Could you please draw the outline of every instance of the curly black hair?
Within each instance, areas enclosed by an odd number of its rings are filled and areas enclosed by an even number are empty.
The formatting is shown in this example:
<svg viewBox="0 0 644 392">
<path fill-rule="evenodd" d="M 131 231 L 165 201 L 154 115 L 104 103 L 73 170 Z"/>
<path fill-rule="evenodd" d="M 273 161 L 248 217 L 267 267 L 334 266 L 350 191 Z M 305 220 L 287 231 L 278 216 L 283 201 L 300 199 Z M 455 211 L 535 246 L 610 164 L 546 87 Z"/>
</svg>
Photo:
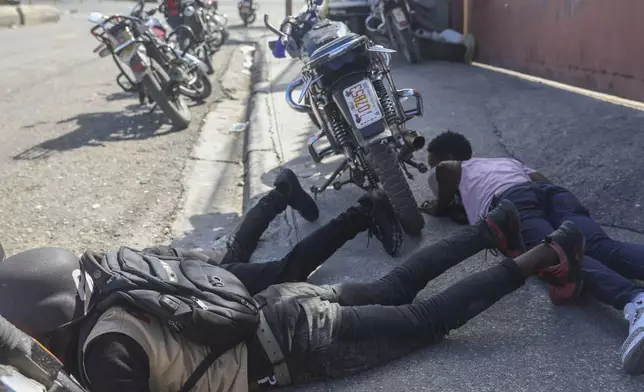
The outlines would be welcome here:
<svg viewBox="0 0 644 392">
<path fill-rule="evenodd" d="M 427 151 L 442 160 L 447 160 L 451 154 L 452 159 L 462 161 L 467 160 L 472 158 L 472 148 L 470 143 L 464 135 L 450 131 L 446 131 L 433 138 L 429 143 L 427 147 Z"/>
</svg>

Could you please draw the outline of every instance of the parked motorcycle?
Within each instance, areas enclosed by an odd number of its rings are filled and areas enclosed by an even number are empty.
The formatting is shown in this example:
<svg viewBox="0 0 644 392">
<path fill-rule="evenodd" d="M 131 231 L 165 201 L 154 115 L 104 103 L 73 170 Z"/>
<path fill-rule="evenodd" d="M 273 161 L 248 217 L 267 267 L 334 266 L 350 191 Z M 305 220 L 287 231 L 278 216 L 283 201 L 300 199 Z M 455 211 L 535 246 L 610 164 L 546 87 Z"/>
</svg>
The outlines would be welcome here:
<svg viewBox="0 0 644 392">
<path fill-rule="evenodd" d="M 182 51 L 175 45 L 159 43 L 158 48 L 160 52 L 163 52 L 163 58 L 161 62 L 167 73 L 171 72 L 172 67 L 176 66 L 182 68 L 185 72 L 187 77 L 179 87 L 180 93 L 196 101 L 202 101 L 211 95 L 212 91 L 212 85 L 208 75 L 208 68 L 206 64 L 194 55 Z M 157 12 L 156 8 L 144 12 L 145 0 L 139 0 L 132 10 L 130 16 L 140 18 L 149 29 L 164 42 L 173 42 L 172 39 L 176 32 L 167 33 L 172 29 L 153 15 Z"/>
<path fill-rule="evenodd" d="M 120 87 L 129 92 L 138 90 L 141 103 L 145 102 L 146 97 L 155 104 L 152 110 L 158 106 L 177 128 L 182 129 L 187 127 L 191 120 L 191 114 L 180 92 L 180 85 L 188 80 L 188 76 L 184 69 L 177 64 L 171 67 L 169 74 L 164 67 L 164 54 L 160 48 L 160 39 L 145 26 L 142 20 L 135 17 L 118 15 L 106 16 L 99 12 L 92 12 L 89 17 L 89 21 L 96 24 L 91 30 L 91 34 L 105 46 L 96 49 L 102 57 L 111 54 L 120 72 L 117 81 Z"/>
<path fill-rule="evenodd" d="M 251 0 L 242 0 L 237 5 L 240 18 L 241 18 L 245 27 L 255 22 L 256 18 L 256 12 L 259 6 Z"/>
<path fill-rule="evenodd" d="M 372 14 L 366 18 L 365 23 L 367 29 L 372 33 L 387 37 L 389 44 L 403 54 L 406 61 L 411 64 L 417 63 L 420 58 L 420 53 L 419 44 L 415 32 L 414 20 L 411 9 L 406 0 L 378 0 L 373 7 Z"/>
<path fill-rule="evenodd" d="M 389 68 L 392 50 L 373 43 L 366 37 L 351 33 L 344 23 L 318 19 L 316 12 L 322 1 L 309 2 L 307 10 L 295 17 L 287 17 L 278 29 L 269 24 L 267 14 L 264 18 L 265 26 L 279 36 L 279 40 L 271 41 L 269 45 L 275 57 L 285 57 L 285 51 L 294 57 L 300 57 L 304 63 L 301 76 L 286 88 L 286 99 L 291 107 L 300 112 L 313 114 L 322 130 L 309 140 L 308 150 L 313 160 L 318 164 L 326 156 L 344 154 L 344 159 L 326 182 L 319 187 L 315 186 L 310 190 L 315 194 L 323 192 L 331 183 L 337 191 L 350 182 L 365 190 L 382 187 L 390 199 L 406 232 L 412 235 L 420 235 L 424 221 L 405 176 L 413 178 L 406 166 L 414 167 L 422 173 L 427 171 L 426 165 L 413 161 L 413 152 L 424 147 L 425 139 L 420 133 L 405 128 L 404 123 L 416 116 L 422 116 L 423 107 L 421 94 L 413 89 L 397 89 Z M 407 110 L 403 108 L 401 100 L 415 97 L 415 108 Z M 318 151 L 314 144 L 321 139 L 326 139 L 331 146 Z M 348 170 L 350 179 L 343 181 L 335 180 Z M 292 95 L 297 88 L 302 88 L 296 103 Z"/>
<path fill-rule="evenodd" d="M 206 2 L 199 0 L 185 2 L 182 12 L 184 19 L 184 26 L 189 28 L 191 34 L 185 34 L 180 31 L 180 48 L 185 51 L 190 52 L 189 47 L 193 38 L 195 42 L 190 47 L 194 54 L 203 61 L 207 66 L 210 75 L 214 72 L 212 61 L 212 57 L 217 50 L 225 43 L 229 36 L 229 33 L 226 26 L 227 20 L 223 15 L 219 14 Z"/>
</svg>

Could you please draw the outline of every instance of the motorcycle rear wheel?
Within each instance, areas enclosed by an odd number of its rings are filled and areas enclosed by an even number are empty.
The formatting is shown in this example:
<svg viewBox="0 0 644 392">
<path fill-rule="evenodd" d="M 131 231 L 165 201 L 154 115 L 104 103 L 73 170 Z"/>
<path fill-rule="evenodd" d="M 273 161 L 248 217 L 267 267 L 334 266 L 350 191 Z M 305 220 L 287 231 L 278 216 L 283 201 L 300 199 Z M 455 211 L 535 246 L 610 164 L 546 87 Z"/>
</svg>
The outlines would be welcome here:
<svg viewBox="0 0 644 392">
<path fill-rule="evenodd" d="M 396 213 L 405 232 L 412 236 L 420 236 L 425 223 L 414 196 L 402 170 L 395 149 L 388 143 L 377 143 L 369 146 L 368 152 L 366 156 L 368 163 L 377 176 L 384 191 L 387 195 Z"/>
</svg>

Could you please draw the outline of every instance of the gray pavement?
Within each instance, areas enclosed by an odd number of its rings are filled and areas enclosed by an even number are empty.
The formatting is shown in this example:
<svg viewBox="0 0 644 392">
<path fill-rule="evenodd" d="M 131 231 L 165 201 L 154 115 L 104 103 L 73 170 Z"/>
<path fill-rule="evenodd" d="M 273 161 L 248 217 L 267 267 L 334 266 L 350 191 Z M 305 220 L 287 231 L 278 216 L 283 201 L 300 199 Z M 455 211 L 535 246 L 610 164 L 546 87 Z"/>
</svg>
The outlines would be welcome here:
<svg viewBox="0 0 644 392">
<path fill-rule="evenodd" d="M 619 198 L 597 191 L 606 185 L 624 181 L 638 187 L 638 176 L 623 176 L 637 172 L 639 163 L 618 151 L 633 151 L 638 147 L 636 130 L 643 125 L 642 113 L 473 67 L 455 64 L 433 63 L 411 66 L 395 62 L 394 75 L 399 87 L 415 87 L 425 95 L 425 117 L 409 124 L 430 138 L 445 129 L 459 130 L 472 139 L 477 156 L 514 156 L 540 169 L 553 180 L 570 187 L 592 208 L 602 222 L 629 227 L 642 218 L 633 207 L 640 195 L 637 191 L 623 192 Z M 549 302 L 543 285 L 531 280 L 526 286 L 506 298 L 448 337 L 444 342 L 378 369 L 343 380 L 337 380 L 287 389 L 298 391 L 641 391 L 643 378 L 626 376 L 621 370 L 618 351 L 627 334 L 627 324 L 620 313 L 586 298 L 578 306 L 556 307 Z M 247 165 L 249 194 L 247 208 L 270 187 L 279 165 L 289 167 L 299 174 L 306 188 L 321 181 L 333 168 L 332 163 L 314 165 L 306 153 L 305 144 L 313 130 L 307 117 L 290 110 L 283 99 L 284 85 L 297 77 L 299 66 L 295 60 L 275 60 L 268 56 L 262 83 L 256 85 Z M 376 279 L 400 263 L 417 247 L 442 238 L 459 227 L 449 222 L 429 217 L 421 242 L 406 238 L 404 255 L 394 260 L 387 256 L 376 241 L 361 235 L 349 243 L 311 276 L 313 283 Z M 338 192 L 332 190 L 317 198 L 322 214 L 317 223 L 305 222 L 289 210 L 272 225 L 255 257 L 257 262 L 281 257 L 299 240 L 355 202 L 362 192 L 347 186 Z M 490 255 L 478 254 L 435 280 L 419 296 L 423 299 L 470 274 L 498 262 Z M 418 175 L 412 185 L 417 198 L 421 200 L 428 197 L 425 175 Z M 642 236 L 632 231 L 611 229 L 610 233 L 617 239 L 644 242 Z M 605 217 L 620 217 L 619 211 L 629 212 L 617 223 Z M 418 158 L 427 159 L 423 152 Z"/>
<path fill-rule="evenodd" d="M 280 165 L 291 167 L 307 186 L 320 183 L 333 164 L 314 165 L 304 150 L 312 130 L 308 117 L 292 111 L 284 102 L 283 89 L 299 73 L 297 61 L 269 59 L 261 49 L 256 56 L 252 113 L 242 109 L 249 92 L 240 48 L 257 41 L 262 49 L 268 36 L 258 21 L 247 30 L 233 29 L 232 43 L 214 58 L 222 66 L 217 76 L 229 91 L 215 107 L 215 101 L 193 109 L 193 126 L 181 132 L 171 133 L 137 108 L 137 100 L 118 91 L 114 64 L 91 53 L 97 44 L 90 36 L 86 13 L 93 10 L 126 12 L 131 4 L 89 1 L 77 4 L 70 0 L 60 24 L 0 32 L 4 60 L 0 65 L 0 183 L 0 234 L 9 253 L 41 245 L 60 245 L 75 250 L 110 248 L 123 244 L 138 246 L 168 242 L 193 247 L 209 247 L 238 220 L 239 214 L 268 189 Z M 429 138 L 447 128 L 468 134 L 478 156 L 513 155 L 578 193 L 603 224 L 632 230 L 609 229 L 617 239 L 644 242 L 640 233 L 640 166 L 637 155 L 644 117 L 642 113 L 476 68 L 457 64 L 427 63 L 411 67 L 395 61 L 394 75 L 399 87 L 416 87 L 424 94 L 426 115 L 410 124 Z M 542 284 L 532 281 L 439 343 L 381 368 L 349 378 L 288 389 L 298 391 L 641 391 L 644 379 L 623 374 L 617 355 L 628 328 L 620 313 L 589 300 L 572 307 L 555 307 L 549 303 Z M 404 255 L 394 259 L 387 256 L 376 241 L 360 234 L 311 276 L 314 283 L 376 279 L 398 264 L 417 247 L 444 237 L 459 227 L 449 222 L 428 217 L 422 241 L 406 238 Z M 272 224 L 255 256 L 255 262 L 282 257 L 296 242 L 355 202 L 362 192 L 352 187 L 319 196 L 321 216 L 317 223 L 306 223 L 289 210 Z M 482 254 L 471 258 L 430 284 L 421 295 L 422 299 L 497 261 Z M 282 0 L 261 1 L 260 13 L 267 12 L 276 24 L 284 14 Z M 419 201 L 428 196 L 425 177 L 419 174 L 411 184 Z M 249 117 L 251 125 L 245 134 L 230 133 L 230 126 Z M 233 25 L 238 23 L 233 2 L 221 5 Z"/>
<path fill-rule="evenodd" d="M 115 82 L 117 69 L 111 58 L 100 58 L 92 51 L 99 43 L 88 33 L 91 25 L 86 19 L 90 10 L 100 10 L 106 13 L 128 13 L 131 3 L 87 1 L 82 4 L 86 11 L 64 15 L 59 24 L 0 31 L 3 60 L 0 64 L 0 194 L 0 236 L 8 254 L 37 246 L 56 245 L 80 252 L 88 248 L 104 249 L 126 244 L 137 246 L 169 242 L 172 238 L 172 229 L 183 191 L 183 172 L 204 117 L 215 105 L 216 100 L 229 100 L 222 91 L 216 92 L 207 103 L 192 106 L 193 120 L 189 129 L 174 133 L 158 111 L 151 115 L 139 106 L 137 97 L 122 92 Z M 234 30 L 229 44 L 216 54 L 214 61 L 218 69 L 215 79 L 221 79 L 226 68 L 240 69 L 243 64 L 232 63 L 232 54 L 247 43 L 250 32 Z M 235 106 L 244 107 L 244 100 L 235 100 Z M 234 5 L 229 5 L 225 12 L 235 11 Z"/>
</svg>

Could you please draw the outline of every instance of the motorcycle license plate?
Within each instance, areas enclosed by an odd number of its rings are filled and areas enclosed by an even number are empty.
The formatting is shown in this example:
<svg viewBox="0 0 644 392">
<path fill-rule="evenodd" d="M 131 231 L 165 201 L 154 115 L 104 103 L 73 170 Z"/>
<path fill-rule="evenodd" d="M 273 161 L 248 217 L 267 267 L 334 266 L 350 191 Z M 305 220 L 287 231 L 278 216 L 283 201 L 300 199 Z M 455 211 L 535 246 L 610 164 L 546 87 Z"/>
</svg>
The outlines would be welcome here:
<svg viewBox="0 0 644 392">
<path fill-rule="evenodd" d="M 378 121 L 383 117 L 379 106 L 377 98 L 370 84 L 367 80 L 363 80 L 343 90 L 343 95 L 355 124 L 358 129 L 362 129 Z"/>
<path fill-rule="evenodd" d="M 124 49 L 119 53 L 119 58 L 126 63 L 130 61 L 134 54 L 136 49 L 136 45 L 132 44 L 133 45 L 130 45 Z"/>
<path fill-rule="evenodd" d="M 401 27 L 406 27 L 408 24 L 405 14 L 403 10 L 399 8 L 396 8 L 392 9 L 392 14 L 397 24 Z"/>
</svg>

